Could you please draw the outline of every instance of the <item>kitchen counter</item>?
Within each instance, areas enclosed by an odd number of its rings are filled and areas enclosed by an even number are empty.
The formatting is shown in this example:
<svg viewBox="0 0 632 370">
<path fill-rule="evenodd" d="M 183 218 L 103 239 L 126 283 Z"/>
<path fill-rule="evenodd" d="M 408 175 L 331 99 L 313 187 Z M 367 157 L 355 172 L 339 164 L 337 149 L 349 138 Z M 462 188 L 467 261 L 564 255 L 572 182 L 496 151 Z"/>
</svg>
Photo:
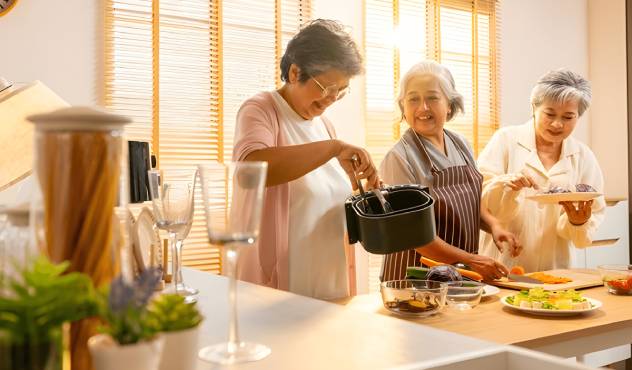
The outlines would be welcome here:
<svg viewBox="0 0 632 370">
<path fill-rule="evenodd" d="M 576 357 L 588 353 L 626 344 L 632 343 L 632 296 L 615 296 L 608 293 L 604 286 L 580 290 L 585 296 L 599 300 L 603 303 L 602 307 L 590 313 L 567 317 L 536 316 L 516 311 L 502 305 L 499 298 L 518 292 L 514 290 L 502 289 L 497 295 L 484 298 L 479 306 L 467 311 L 456 311 L 447 308 L 437 315 L 428 318 L 418 319 L 399 318 L 403 321 L 412 322 L 482 340 L 503 344 L 510 344 L 551 354 L 562 357 Z M 393 316 L 382 305 L 380 293 L 358 296 L 339 302 L 350 309 Z"/>
<path fill-rule="evenodd" d="M 421 367 L 424 363 L 450 357 L 492 350 L 501 346 L 495 344 L 391 317 L 354 310 L 339 305 L 247 283 L 238 282 L 238 298 L 239 324 L 242 340 L 260 342 L 272 348 L 272 355 L 260 361 L 232 366 L 222 367 L 199 361 L 198 369 L 236 368 L 241 369 L 380 369 L 418 362 Z M 184 268 L 185 281 L 200 290 L 199 306 L 205 318 L 202 327 L 199 347 L 224 341 L 227 337 L 228 322 L 227 278 Z"/>
</svg>

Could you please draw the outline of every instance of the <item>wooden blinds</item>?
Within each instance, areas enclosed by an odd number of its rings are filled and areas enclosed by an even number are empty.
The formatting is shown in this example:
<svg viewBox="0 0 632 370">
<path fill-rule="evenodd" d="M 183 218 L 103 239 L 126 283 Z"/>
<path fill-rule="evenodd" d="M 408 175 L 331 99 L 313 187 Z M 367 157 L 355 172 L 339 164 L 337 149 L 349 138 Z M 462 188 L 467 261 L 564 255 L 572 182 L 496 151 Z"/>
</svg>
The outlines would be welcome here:
<svg viewBox="0 0 632 370">
<path fill-rule="evenodd" d="M 105 68 L 103 103 L 108 108 L 131 117 L 134 121 L 127 130 L 127 137 L 132 140 L 149 141 L 157 157 L 160 169 L 180 168 L 193 170 L 200 162 L 231 160 L 235 117 L 238 108 L 245 99 L 259 91 L 273 89 L 277 83 L 278 61 L 287 41 L 311 15 L 311 4 L 309 0 L 232 0 L 228 1 L 208 0 L 105 0 Z M 185 243 L 183 261 L 185 265 L 215 272 L 220 272 L 220 254 L 207 241 L 200 195 L 197 191 L 194 224 Z"/>
</svg>

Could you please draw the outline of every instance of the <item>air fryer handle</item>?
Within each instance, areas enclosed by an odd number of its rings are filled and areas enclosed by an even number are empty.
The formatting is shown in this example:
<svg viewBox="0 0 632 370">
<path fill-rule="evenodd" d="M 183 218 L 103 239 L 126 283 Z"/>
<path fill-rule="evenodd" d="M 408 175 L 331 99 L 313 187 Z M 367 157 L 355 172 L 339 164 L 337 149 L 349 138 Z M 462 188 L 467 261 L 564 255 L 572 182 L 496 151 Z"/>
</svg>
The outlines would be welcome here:
<svg viewBox="0 0 632 370">
<path fill-rule="evenodd" d="M 348 238 L 349 244 L 354 244 L 359 241 L 358 236 L 357 215 L 354 210 L 352 204 L 354 203 L 350 200 L 345 201 L 345 210 L 347 229 Z"/>
</svg>

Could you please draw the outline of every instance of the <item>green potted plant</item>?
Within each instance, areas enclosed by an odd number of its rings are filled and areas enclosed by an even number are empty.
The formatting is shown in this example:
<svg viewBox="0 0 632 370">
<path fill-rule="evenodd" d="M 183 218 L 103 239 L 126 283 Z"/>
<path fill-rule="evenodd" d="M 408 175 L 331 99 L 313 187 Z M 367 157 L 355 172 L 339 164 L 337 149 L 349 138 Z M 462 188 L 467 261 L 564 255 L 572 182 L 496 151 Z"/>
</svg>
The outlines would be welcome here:
<svg viewBox="0 0 632 370">
<path fill-rule="evenodd" d="M 108 288 L 104 289 L 100 294 L 99 315 L 106 325 L 102 328 L 103 333 L 89 338 L 88 345 L 93 361 L 96 370 L 157 370 L 160 361 L 164 340 L 159 334 L 159 328 L 155 320 L 149 315 L 148 306 L 150 300 L 160 279 L 160 273 L 154 269 L 147 269 L 134 282 L 128 283 L 121 277 L 114 279 Z"/>
<path fill-rule="evenodd" d="M 149 311 L 151 319 L 155 322 L 165 339 L 165 343 L 161 362 L 160 366 L 160 370 L 170 370 L 174 369 L 185 370 L 194 370 L 196 365 L 198 346 L 199 326 L 203 319 L 197 308 L 195 303 L 187 303 L 185 297 L 174 294 L 166 294 L 158 297 L 150 304 Z"/>
<path fill-rule="evenodd" d="M 41 256 L 29 262 L 22 268 L 18 268 L 16 276 L 0 278 L 0 359 L 0 370 L 61 370 L 61 328 L 63 323 L 79 320 L 96 314 L 97 308 L 96 294 L 91 281 L 86 275 L 76 272 L 64 274 L 69 266 L 68 262 L 55 265 L 46 258 Z"/>
</svg>

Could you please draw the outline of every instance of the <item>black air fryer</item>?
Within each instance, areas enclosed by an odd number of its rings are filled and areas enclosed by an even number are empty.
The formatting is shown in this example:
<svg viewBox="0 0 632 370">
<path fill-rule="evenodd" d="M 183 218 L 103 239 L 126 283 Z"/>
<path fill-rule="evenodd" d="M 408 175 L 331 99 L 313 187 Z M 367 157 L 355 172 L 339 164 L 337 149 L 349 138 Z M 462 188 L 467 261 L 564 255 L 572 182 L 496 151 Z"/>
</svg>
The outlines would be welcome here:
<svg viewBox="0 0 632 370">
<path fill-rule="evenodd" d="M 384 213 L 380 202 L 374 193 L 368 192 L 363 195 L 355 195 L 348 198 L 345 203 L 347 230 L 350 244 L 360 242 L 366 251 L 375 254 L 387 254 L 407 250 L 427 244 L 435 238 L 435 224 L 433 206 L 434 200 L 430 197 L 428 188 L 417 185 L 397 185 L 384 188 L 382 192 L 392 207 L 392 212 Z"/>
</svg>

